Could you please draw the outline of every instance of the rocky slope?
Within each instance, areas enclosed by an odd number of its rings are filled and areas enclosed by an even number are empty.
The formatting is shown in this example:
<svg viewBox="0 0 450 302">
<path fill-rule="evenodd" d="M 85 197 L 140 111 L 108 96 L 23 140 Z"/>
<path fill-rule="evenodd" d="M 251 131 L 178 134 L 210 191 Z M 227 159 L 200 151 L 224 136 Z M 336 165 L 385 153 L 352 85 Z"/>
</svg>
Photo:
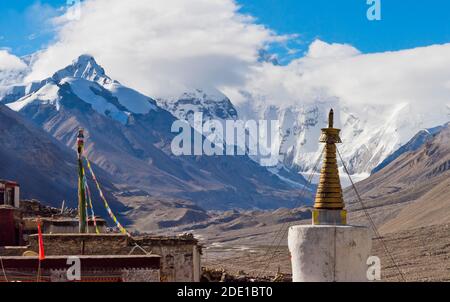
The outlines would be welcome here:
<svg viewBox="0 0 450 302">
<path fill-rule="evenodd" d="M 450 127 L 448 123 L 421 147 L 414 151 L 405 152 L 385 167 L 367 179 L 357 184 L 357 188 L 370 211 L 384 233 L 450 222 L 450 175 Z M 348 189 L 346 193 L 346 199 L 351 210 L 356 210 L 361 207 L 356 201 L 356 196 L 352 190 Z M 359 215 L 355 212 L 354 217 Z"/>
<path fill-rule="evenodd" d="M 379 165 L 372 170 L 372 174 L 373 174 L 381 170 L 402 155 L 408 152 L 412 152 L 417 150 L 432 139 L 433 139 L 435 135 L 439 133 L 446 126 L 439 126 L 433 128 L 422 130 L 418 133 L 407 143 L 394 152 L 390 155 Z"/>
<path fill-rule="evenodd" d="M 65 146 L 44 131 L 4 105 L 0 104 L 0 178 L 17 181 L 21 186 L 21 199 L 36 199 L 44 201 L 49 205 L 60 207 L 64 199 L 67 207 L 77 208 L 77 170 L 76 153 Z M 109 200 L 113 209 L 121 211 L 125 208 L 108 192 L 113 192 L 117 189 L 111 184 L 110 180 L 102 170 L 94 166 L 105 189 Z M 106 215 L 106 211 L 100 208 L 98 213 Z M 90 182 L 90 187 L 94 188 L 94 184 Z"/>
<path fill-rule="evenodd" d="M 0 154 L 0 172 L 1 178 L 5 179 L 16 180 L 21 184 L 22 190 L 22 196 L 25 198 L 35 198 L 43 200 L 47 200 L 54 205 L 71 196 L 76 197 L 76 162 L 69 150 L 46 133 L 33 125 L 27 120 L 3 105 L 0 105 Z"/>
</svg>

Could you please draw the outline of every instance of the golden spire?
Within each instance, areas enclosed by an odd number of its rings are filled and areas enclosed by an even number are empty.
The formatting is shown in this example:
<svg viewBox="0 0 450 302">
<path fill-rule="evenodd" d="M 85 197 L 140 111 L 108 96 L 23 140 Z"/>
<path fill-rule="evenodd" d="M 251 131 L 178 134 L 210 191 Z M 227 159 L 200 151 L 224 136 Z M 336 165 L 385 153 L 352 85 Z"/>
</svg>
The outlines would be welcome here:
<svg viewBox="0 0 450 302">
<path fill-rule="evenodd" d="M 315 200 L 313 218 L 313 224 L 346 224 L 346 213 L 344 209 L 345 205 L 344 203 L 342 189 L 339 176 L 336 153 L 336 143 L 342 143 L 339 135 L 341 130 L 334 128 L 334 112 L 332 108 L 329 114 L 328 128 L 322 129 L 322 133 L 320 138 L 320 142 L 325 143 L 325 148 L 323 165 L 321 171 L 320 179 Z"/>
</svg>

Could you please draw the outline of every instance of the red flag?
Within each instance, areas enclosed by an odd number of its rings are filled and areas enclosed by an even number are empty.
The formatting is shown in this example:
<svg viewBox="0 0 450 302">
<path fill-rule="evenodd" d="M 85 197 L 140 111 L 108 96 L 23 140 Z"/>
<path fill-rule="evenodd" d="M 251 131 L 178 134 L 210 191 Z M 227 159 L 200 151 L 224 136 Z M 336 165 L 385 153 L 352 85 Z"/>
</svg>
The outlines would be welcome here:
<svg viewBox="0 0 450 302">
<path fill-rule="evenodd" d="M 37 221 L 38 232 L 39 246 L 39 261 L 41 261 L 45 259 L 45 255 L 44 246 L 43 238 L 41 228 L 41 221 L 39 218 Z"/>
</svg>

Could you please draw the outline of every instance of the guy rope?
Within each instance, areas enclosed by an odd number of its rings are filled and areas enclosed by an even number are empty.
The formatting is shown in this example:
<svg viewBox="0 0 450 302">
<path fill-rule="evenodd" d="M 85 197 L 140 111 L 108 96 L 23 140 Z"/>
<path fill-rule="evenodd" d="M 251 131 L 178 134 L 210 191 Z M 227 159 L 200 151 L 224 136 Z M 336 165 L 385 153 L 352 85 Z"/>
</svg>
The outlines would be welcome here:
<svg viewBox="0 0 450 302">
<path fill-rule="evenodd" d="M 86 197 L 89 202 L 88 205 L 91 210 L 91 218 L 93 222 L 95 229 L 96 233 L 99 234 L 100 232 L 98 228 L 95 214 L 93 206 L 91 194 L 87 181 L 86 177 L 85 176 L 84 183 L 85 181 L 86 193 Z"/>
</svg>

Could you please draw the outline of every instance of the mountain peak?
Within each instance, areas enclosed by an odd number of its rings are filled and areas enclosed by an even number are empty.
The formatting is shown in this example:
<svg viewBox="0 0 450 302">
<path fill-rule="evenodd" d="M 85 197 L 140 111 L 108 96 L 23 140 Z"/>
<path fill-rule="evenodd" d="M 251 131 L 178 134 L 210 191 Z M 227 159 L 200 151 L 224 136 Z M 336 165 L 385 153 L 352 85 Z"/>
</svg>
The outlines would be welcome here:
<svg viewBox="0 0 450 302">
<path fill-rule="evenodd" d="M 107 76 L 104 69 L 98 64 L 93 56 L 87 54 L 83 54 L 73 61 L 72 64 L 57 72 L 52 77 L 54 80 L 59 82 L 62 79 L 67 77 L 82 78 L 90 81 L 94 81 L 99 83 L 104 84 L 112 82 L 111 78 Z"/>
<path fill-rule="evenodd" d="M 238 117 L 236 109 L 228 97 L 218 90 L 211 88 L 203 89 L 195 89 L 189 90 L 178 96 L 171 96 L 164 98 L 159 98 L 157 101 L 159 106 L 170 112 L 179 119 L 193 122 L 193 115 L 198 112 L 202 113 L 204 117 L 209 119 L 214 118 L 224 120 L 230 119 L 235 121 Z"/>
<path fill-rule="evenodd" d="M 86 66 L 85 67 L 89 66 L 94 66 L 100 68 L 98 69 L 102 69 L 97 63 L 94 57 L 88 54 L 82 54 L 76 59 L 72 61 L 72 65 Z"/>
</svg>

